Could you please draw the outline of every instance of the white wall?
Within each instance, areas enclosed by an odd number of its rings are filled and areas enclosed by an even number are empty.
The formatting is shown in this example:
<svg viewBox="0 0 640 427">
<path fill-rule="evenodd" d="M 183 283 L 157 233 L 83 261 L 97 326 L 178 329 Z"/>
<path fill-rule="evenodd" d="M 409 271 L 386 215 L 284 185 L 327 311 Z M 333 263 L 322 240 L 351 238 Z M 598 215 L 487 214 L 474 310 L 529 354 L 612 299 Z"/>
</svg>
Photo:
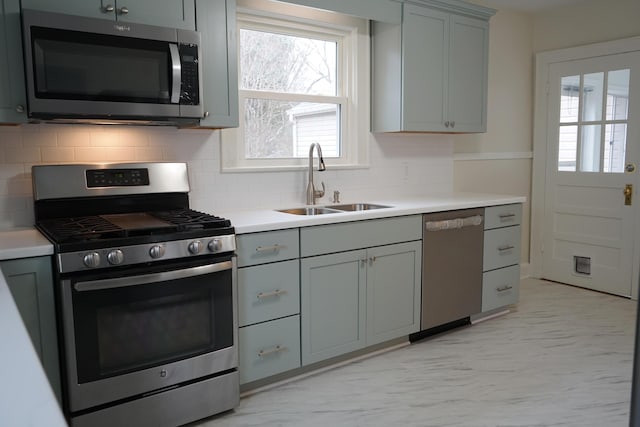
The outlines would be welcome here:
<svg viewBox="0 0 640 427">
<path fill-rule="evenodd" d="M 575 6 L 569 6 L 558 8 L 538 14 L 534 18 L 534 31 L 533 46 L 534 52 L 538 52 L 620 39 L 640 35 L 640 0 L 591 0 L 579 3 L 579 7 Z"/>
<path fill-rule="evenodd" d="M 219 131 L 203 130 L 179 130 L 171 128 L 58 125 L 25 125 L 17 127 L 0 126 L 0 230 L 33 225 L 33 208 L 30 171 L 32 165 L 46 163 L 156 161 L 183 161 L 188 163 L 192 191 L 190 197 L 193 208 L 215 214 L 215 211 L 258 208 L 285 208 L 304 204 L 307 175 L 306 171 L 257 173 L 220 173 L 219 148 Z M 328 203 L 334 190 L 339 190 L 344 201 L 364 201 L 375 198 L 418 195 L 451 190 L 453 179 L 453 142 L 450 136 L 436 135 L 380 135 L 370 137 L 370 168 L 355 170 L 331 170 L 331 162 L 326 159 L 327 171 L 315 176 L 318 182 L 325 181 L 328 195 L 318 203 Z"/>
<path fill-rule="evenodd" d="M 490 34 L 488 90 L 488 114 L 487 132 L 483 134 L 455 135 L 454 189 L 458 191 L 487 192 L 525 196 L 528 201 L 524 204 L 523 215 L 521 260 L 526 263 L 529 259 L 529 234 L 531 187 L 533 108 L 533 54 L 532 50 L 533 28 L 533 18 L 529 14 L 508 10 L 500 10 L 490 19 Z"/>
</svg>

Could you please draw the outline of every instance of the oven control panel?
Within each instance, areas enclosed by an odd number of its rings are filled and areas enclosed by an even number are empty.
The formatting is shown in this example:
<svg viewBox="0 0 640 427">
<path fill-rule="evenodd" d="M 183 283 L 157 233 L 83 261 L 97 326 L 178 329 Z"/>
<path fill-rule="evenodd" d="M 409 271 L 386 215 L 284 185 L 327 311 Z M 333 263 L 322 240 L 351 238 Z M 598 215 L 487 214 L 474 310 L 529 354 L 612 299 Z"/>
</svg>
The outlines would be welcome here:
<svg viewBox="0 0 640 427">
<path fill-rule="evenodd" d="M 88 188 L 105 187 L 109 187 L 136 186 L 149 185 L 149 173 L 147 168 L 134 168 L 132 169 L 92 169 L 86 170 L 86 180 Z"/>
<path fill-rule="evenodd" d="M 77 272 L 119 266 L 132 265 L 151 262 L 183 259 L 200 255 L 208 255 L 234 252 L 236 248 L 235 235 L 221 235 L 221 236 L 153 243 L 127 246 L 119 248 L 104 248 L 87 251 L 67 252 L 58 254 L 58 268 L 60 273 Z"/>
</svg>

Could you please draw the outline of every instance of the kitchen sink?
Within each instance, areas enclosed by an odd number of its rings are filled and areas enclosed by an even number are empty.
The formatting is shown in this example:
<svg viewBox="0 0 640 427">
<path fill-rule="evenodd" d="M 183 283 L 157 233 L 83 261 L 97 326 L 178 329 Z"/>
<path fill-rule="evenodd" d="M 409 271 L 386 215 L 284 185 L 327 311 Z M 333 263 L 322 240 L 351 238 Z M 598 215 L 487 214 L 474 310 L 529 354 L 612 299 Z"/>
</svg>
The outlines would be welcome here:
<svg viewBox="0 0 640 427">
<path fill-rule="evenodd" d="M 354 203 L 350 204 L 334 205 L 329 206 L 329 208 L 338 210 L 343 211 L 361 211 L 378 209 L 391 208 L 391 206 L 375 204 L 363 203 Z"/>
<path fill-rule="evenodd" d="M 339 211 L 333 209 L 322 207 L 300 207 L 302 208 L 297 208 L 277 210 L 279 212 L 297 215 L 319 215 L 324 214 L 339 213 Z"/>
</svg>

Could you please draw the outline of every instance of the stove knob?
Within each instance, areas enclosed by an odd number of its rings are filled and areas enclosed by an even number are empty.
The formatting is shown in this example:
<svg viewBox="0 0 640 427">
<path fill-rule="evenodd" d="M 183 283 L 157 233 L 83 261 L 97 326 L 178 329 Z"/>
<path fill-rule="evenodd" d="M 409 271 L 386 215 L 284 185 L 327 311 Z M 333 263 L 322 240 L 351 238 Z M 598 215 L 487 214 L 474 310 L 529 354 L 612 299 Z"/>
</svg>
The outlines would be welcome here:
<svg viewBox="0 0 640 427">
<path fill-rule="evenodd" d="M 118 249 L 117 249 L 110 251 L 107 256 L 107 259 L 110 264 L 114 265 L 118 265 L 122 263 L 124 259 L 124 255 L 122 251 Z"/>
<path fill-rule="evenodd" d="M 165 255 L 165 250 L 164 246 L 159 245 L 155 245 L 150 248 L 149 253 L 150 257 L 155 259 L 160 258 Z"/>
<path fill-rule="evenodd" d="M 100 264 L 100 255 L 96 252 L 92 252 L 87 254 L 83 257 L 83 261 L 84 265 L 90 268 L 95 268 L 99 266 Z"/>
<path fill-rule="evenodd" d="M 196 255 L 201 252 L 203 246 L 201 241 L 197 240 L 192 242 L 188 244 L 188 250 L 191 254 Z"/>
<path fill-rule="evenodd" d="M 216 252 L 220 251 L 222 247 L 222 243 L 220 239 L 214 239 L 210 241 L 208 245 L 208 249 L 212 252 Z"/>
</svg>

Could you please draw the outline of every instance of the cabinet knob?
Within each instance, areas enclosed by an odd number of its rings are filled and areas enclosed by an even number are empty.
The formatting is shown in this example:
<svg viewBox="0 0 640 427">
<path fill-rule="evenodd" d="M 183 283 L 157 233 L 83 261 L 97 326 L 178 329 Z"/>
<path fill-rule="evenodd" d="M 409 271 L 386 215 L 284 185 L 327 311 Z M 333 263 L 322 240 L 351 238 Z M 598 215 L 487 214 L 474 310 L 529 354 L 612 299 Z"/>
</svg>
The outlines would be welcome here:
<svg viewBox="0 0 640 427">
<path fill-rule="evenodd" d="M 109 4 L 108 4 L 102 8 L 103 13 L 110 13 L 114 11 L 115 9 L 113 5 Z"/>
<path fill-rule="evenodd" d="M 17 105 L 16 108 L 16 112 L 20 113 L 24 113 L 25 109 L 23 105 Z"/>
<path fill-rule="evenodd" d="M 124 15 L 129 13 L 129 11 L 127 7 L 120 7 L 122 8 L 118 9 L 118 13 L 121 15 Z"/>
<path fill-rule="evenodd" d="M 209 117 L 210 113 L 207 111 L 205 111 L 203 117 L 205 118 Z"/>
</svg>

